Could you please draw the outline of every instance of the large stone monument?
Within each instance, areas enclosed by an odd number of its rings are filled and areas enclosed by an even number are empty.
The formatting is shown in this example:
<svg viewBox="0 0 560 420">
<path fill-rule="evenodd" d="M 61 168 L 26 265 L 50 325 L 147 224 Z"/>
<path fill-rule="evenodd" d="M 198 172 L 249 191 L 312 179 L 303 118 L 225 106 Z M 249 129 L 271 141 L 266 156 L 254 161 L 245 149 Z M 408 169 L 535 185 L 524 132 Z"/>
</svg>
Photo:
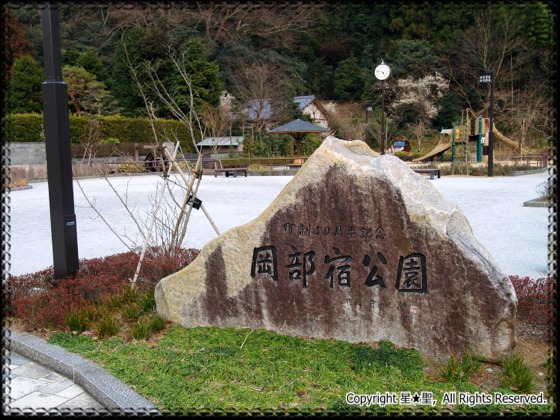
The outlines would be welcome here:
<svg viewBox="0 0 560 420">
<path fill-rule="evenodd" d="M 254 221 L 226 232 L 207 244 L 194 262 L 184 269 L 161 280 L 155 292 L 158 313 L 187 327 L 204 326 L 262 328 L 290 335 L 331 338 L 353 342 L 374 342 L 386 339 L 399 346 L 416 348 L 430 358 L 444 358 L 451 354 L 474 353 L 490 361 L 497 361 L 515 347 L 514 322 L 517 300 L 511 282 L 496 266 L 488 252 L 474 237 L 468 221 L 456 205 L 443 199 L 430 181 L 417 174 L 398 158 L 388 155 L 379 156 L 362 141 L 344 141 L 331 137 L 327 138 L 270 206 Z"/>
</svg>

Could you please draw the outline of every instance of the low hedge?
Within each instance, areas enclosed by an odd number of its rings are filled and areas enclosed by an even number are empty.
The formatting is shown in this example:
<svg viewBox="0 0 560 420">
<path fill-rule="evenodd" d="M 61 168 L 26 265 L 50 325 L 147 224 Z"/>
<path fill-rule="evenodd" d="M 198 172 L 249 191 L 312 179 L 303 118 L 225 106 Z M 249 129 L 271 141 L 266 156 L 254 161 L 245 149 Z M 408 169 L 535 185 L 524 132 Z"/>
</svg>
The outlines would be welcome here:
<svg viewBox="0 0 560 420">
<path fill-rule="evenodd" d="M 98 116 L 94 117 L 70 115 L 69 119 L 70 127 L 70 138 L 72 143 L 80 143 L 87 139 L 89 126 L 92 121 L 99 121 L 100 139 L 116 139 L 121 143 L 153 143 L 154 139 L 149 120 L 145 118 L 131 118 L 120 116 Z M 9 114 L 3 120 L 3 141 L 7 143 L 14 142 L 39 142 L 44 141 L 43 128 L 43 115 L 36 113 L 26 113 L 24 114 Z M 163 142 L 165 134 L 171 139 L 180 138 L 184 153 L 196 153 L 187 127 L 175 120 L 157 119 L 154 124 L 159 139 Z"/>
</svg>

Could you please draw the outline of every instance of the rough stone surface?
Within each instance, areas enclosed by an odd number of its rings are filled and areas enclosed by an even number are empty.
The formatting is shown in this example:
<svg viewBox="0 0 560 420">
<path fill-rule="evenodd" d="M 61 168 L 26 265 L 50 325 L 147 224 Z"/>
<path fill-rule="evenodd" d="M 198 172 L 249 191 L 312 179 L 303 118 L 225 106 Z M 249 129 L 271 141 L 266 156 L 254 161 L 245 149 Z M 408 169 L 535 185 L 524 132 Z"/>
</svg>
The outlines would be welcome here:
<svg viewBox="0 0 560 420">
<path fill-rule="evenodd" d="M 491 361 L 497 361 L 515 347 L 514 323 L 517 301 L 512 284 L 493 262 L 488 252 L 474 237 L 468 221 L 456 205 L 443 199 L 430 181 L 415 173 L 402 161 L 391 155 L 380 156 L 361 141 L 344 141 L 331 137 L 327 138 L 272 204 L 254 221 L 226 232 L 207 244 L 194 262 L 184 269 L 161 280 L 156 287 L 157 310 L 165 317 L 186 327 L 205 326 L 262 328 L 286 334 L 360 342 L 388 340 L 399 346 L 416 348 L 430 358 L 444 358 L 451 354 L 475 353 Z"/>
</svg>

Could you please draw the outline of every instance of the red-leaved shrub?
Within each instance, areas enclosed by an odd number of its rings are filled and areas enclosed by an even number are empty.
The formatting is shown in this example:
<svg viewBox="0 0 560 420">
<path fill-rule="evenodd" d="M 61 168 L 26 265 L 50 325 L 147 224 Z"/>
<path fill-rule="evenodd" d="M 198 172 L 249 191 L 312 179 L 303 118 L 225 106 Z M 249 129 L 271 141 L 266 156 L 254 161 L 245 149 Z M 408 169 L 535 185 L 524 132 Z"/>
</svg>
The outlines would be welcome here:
<svg viewBox="0 0 560 420">
<path fill-rule="evenodd" d="M 521 277 L 513 275 L 509 277 L 515 289 L 518 301 L 517 312 L 517 317 L 525 317 L 529 322 L 545 324 L 555 319 L 555 311 L 554 304 L 556 292 L 552 278 L 543 278 L 535 280 L 528 277 Z"/>
<path fill-rule="evenodd" d="M 6 315 L 18 318 L 30 329 L 57 327 L 65 325 L 67 315 L 72 310 L 79 310 L 91 304 L 99 303 L 107 296 L 122 292 L 124 288 L 130 285 L 136 270 L 139 257 L 132 251 L 102 258 L 84 259 L 80 261 L 79 270 L 74 278 L 53 280 L 53 267 L 38 272 L 19 276 L 9 276 L 5 290 L 7 302 L 4 308 Z M 199 253 L 197 249 L 183 249 L 173 256 L 166 255 L 153 248 L 145 255 L 137 284 L 137 288 L 153 290 L 158 281 L 190 264 Z"/>
</svg>

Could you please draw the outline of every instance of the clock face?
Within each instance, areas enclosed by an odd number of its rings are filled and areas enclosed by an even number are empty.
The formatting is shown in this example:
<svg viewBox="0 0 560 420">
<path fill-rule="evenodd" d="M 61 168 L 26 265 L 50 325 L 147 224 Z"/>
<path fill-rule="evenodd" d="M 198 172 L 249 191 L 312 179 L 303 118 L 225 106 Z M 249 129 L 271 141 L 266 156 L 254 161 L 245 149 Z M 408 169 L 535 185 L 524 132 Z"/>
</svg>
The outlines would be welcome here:
<svg viewBox="0 0 560 420">
<path fill-rule="evenodd" d="M 380 64 L 382 65 L 377 66 L 375 70 L 375 74 L 376 78 L 380 80 L 384 80 L 387 79 L 390 73 L 390 68 L 389 66 L 385 64 Z"/>
</svg>

